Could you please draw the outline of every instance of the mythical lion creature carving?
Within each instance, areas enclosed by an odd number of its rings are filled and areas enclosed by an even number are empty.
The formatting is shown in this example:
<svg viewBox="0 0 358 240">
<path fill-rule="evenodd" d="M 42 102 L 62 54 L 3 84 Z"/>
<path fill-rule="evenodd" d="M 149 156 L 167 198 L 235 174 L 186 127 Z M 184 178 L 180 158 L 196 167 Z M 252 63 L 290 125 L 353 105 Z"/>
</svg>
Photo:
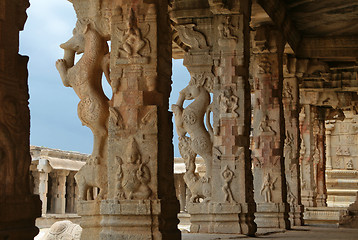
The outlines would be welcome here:
<svg viewBox="0 0 358 240">
<path fill-rule="evenodd" d="M 107 143 L 107 138 L 108 134 L 107 127 L 109 112 L 108 100 L 103 91 L 101 83 L 103 70 L 108 78 L 109 75 L 107 65 L 103 62 L 108 60 L 108 46 L 105 40 L 94 28 L 90 23 L 82 26 L 79 22 L 73 32 L 73 37 L 61 46 L 65 51 L 64 59 L 60 59 L 56 62 L 56 66 L 59 72 L 64 85 L 67 87 L 72 87 L 81 100 L 78 106 L 78 115 L 83 125 L 90 128 L 94 136 L 94 140 L 93 151 L 88 163 L 76 174 L 76 180 L 79 185 L 80 195 L 80 199 L 86 200 L 87 192 L 91 186 L 100 188 L 99 200 L 107 194 L 107 186 L 105 177 L 103 173 L 106 172 L 103 160 Z M 74 57 L 75 53 L 84 53 L 81 58 L 74 66 Z"/>
<path fill-rule="evenodd" d="M 202 198 L 204 202 L 210 201 L 211 195 L 211 186 L 209 182 L 211 180 L 206 178 L 201 178 L 198 173 L 195 172 L 196 167 L 195 162 L 196 157 L 196 153 L 191 150 L 190 143 L 191 141 L 189 137 L 185 136 L 183 137 L 179 137 L 179 149 L 181 154 L 184 159 L 186 167 L 186 172 L 184 175 L 184 180 L 190 191 L 191 196 L 189 201 L 193 203 L 198 203 Z"/>
<path fill-rule="evenodd" d="M 190 146 L 191 150 L 205 159 L 206 171 L 206 177 L 209 178 L 209 174 L 211 174 L 212 156 L 212 142 L 211 138 L 212 134 L 212 128 L 207 119 L 207 123 L 210 134 L 206 129 L 204 125 L 204 115 L 208 112 L 210 101 L 210 96 L 206 89 L 199 83 L 192 82 L 180 92 L 178 102 L 172 105 L 172 109 L 175 116 L 175 120 L 176 128 L 179 138 L 184 138 L 187 132 L 190 136 Z M 194 101 L 184 109 L 183 106 L 185 100 L 194 100 Z M 209 117 L 207 113 L 207 117 Z"/>
</svg>

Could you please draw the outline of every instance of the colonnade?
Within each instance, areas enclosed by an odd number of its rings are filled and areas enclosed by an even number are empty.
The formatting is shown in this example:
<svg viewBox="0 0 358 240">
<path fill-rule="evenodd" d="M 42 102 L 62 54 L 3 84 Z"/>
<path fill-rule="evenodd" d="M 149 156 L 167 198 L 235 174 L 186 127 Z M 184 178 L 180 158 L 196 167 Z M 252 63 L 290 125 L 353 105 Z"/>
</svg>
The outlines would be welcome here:
<svg viewBox="0 0 358 240">
<path fill-rule="evenodd" d="M 187 206 L 191 220 L 191 232 L 204 233 L 239 233 L 253 236 L 259 227 L 290 229 L 290 225 L 302 225 L 303 206 L 324 206 L 326 201 L 324 170 L 325 166 L 324 121 L 329 114 L 327 107 L 341 108 L 355 104 L 356 92 L 340 92 L 327 96 L 325 82 L 330 81 L 327 63 L 297 55 L 293 28 L 284 13 L 279 25 L 267 19 L 259 23 L 251 21 L 251 1 L 185 0 L 164 1 L 160 0 L 84 1 L 72 1 L 78 20 L 71 39 L 61 45 L 65 55 L 55 63 L 65 87 L 72 87 L 80 99 L 78 114 L 83 124 L 92 130 L 94 137 L 93 152 L 75 177 L 79 190 L 78 213 L 82 218 L 82 239 L 162 239 L 181 239 L 181 234 L 177 227 L 178 221 L 179 203 L 175 195 L 173 166 L 172 125 L 170 108 L 172 40 L 180 50 L 191 76 L 189 85 L 181 91 L 177 103 L 171 106 L 179 139 L 179 148 L 186 165 L 187 170 L 183 177 L 192 194 Z M 28 59 L 17 55 L 18 42 L 8 44 L 1 40 L 0 49 L 1 65 L 7 58 L 9 67 L 1 66 L 0 97 L 14 107 L 0 109 L 1 153 L 5 152 L 6 171 L 17 171 L 0 175 L 6 183 L 6 197 L 25 196 L 19 203 L 22 209 L 35 202 L 28 188 L 29 150 L 28 144 L 29 124 L 26 64 Z M 24 22 L 17 20 L 25 16 L 27 1 L 0 1 L 7 7 L 0 14 L 8 38 L 17 39 Z M 64 202 L 66 171 L 59 171 L 57 175 L 59 190 L 54 210 L 64 212 Z M 39 211 L 34 208 L 28 214 L 24 234 L 32 237 L 36 231 L 32 224 Z M 100 84 L 103 72 L 112 88 L 113 96 L 110 101 L 106 98 Z M 195 173 L 195 161 L 197 154 L 204 159 L 206 170 L 204 177 Z M 31 239 L 8 231 L 1 223 L 0 231 L 13 239 Z M 41 174 L 41 189 L 46 188 L 46 174 Z M 24 159 L 24 165 L 13 166 L 14 159 Z M 74 55 L 83 51 L 81 59 L 74 64 Z M 277 20 L 281 15 L 271 14 L 272 19 Z M 185 107 L 184 102 L 188 100 L 195 100 Z M 14 142 L 20 142 L 22 147 L 14 147 Z M 109 53 L 108 41 L 112 44 Z M 252 133 L 253 145 L 249 142 Z M 39 192 L 44 201 L 44 192 Z"/>
</svg>

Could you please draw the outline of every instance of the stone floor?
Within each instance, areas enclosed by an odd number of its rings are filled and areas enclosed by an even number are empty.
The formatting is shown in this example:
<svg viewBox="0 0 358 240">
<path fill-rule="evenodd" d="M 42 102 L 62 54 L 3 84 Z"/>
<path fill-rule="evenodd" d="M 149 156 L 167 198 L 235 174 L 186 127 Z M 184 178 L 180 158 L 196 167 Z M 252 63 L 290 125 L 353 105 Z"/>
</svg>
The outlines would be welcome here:
<svg viewBox="0 0 358 240">
<path fill-rule="evenodd" d="M 358 229 L 352 229 L 338 228 L 333 225 L 321 225 L 319 226 L 309 226 L 295 227 L 291 230 L 284 231 L 278 230 L 271 230 L 265 231 L 259 230 L 255 237 L 248 237 L 243 235 L 215 234 L 198 234 L 182 233 L 182 240 L 222 240 L 245 239 L 255 239 L 259 238 L 268 239 L 275 239 L 310 240 L 314 239 L 335 240 L 358 240 Z"/>
<path fill-rule="evenodd" d="M 243 235 L 223 234 L 200 234 L 182 233 L 182 240 L 224 240 L 247 239 L 258 239 L 258 238 L 274 240 L 278 239 L 303 240 L 323 239 L 326 240 L 358 240 L 358 229 L 354 229 L 338 228 L 334 225 L 320 225 L 318 226 L 309 226 L 295 227 L 291 230 L 284 231 L 282 230 L 265 230 L 259 229 L 255 237 L 248 237 Z M 48 228 L 44 229 L 41 229 L 39 235 L 35 237 L 35 240 L 42 240 L 45 234 L 48 230 Z"/>
</svg>

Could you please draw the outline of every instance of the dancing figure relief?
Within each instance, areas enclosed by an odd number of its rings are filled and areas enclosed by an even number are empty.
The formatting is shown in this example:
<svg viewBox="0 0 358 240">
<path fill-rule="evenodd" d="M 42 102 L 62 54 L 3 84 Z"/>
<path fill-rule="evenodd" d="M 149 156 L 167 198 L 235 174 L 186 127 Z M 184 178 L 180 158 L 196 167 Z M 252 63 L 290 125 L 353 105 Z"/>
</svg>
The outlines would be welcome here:
<svg viewBox="0 0 358 240">
<path fill-rule="evenodd" d="M 109 113 L 108 99 L 103 92 L 101 81 L 103 71 L 107 77 L 109 76 L 108 59 L 109 49 L 106 41 L 96 30 L 93 25 L 89 23 L 84 25 L 78 22 L 73 32 L 73 37 L 61 45 L 64 50 L 64 58 L 57 60 L 56 67 L 61 77 L 63 84 L 67 87 L 72 87 L 77 95 L 80 99 L 78 106 L 78 115 L 83 125 L 90 128 L 94 137 L 93 151 L 87 163 L 76 175 L 76 180 L 79 186 L 80 194 L 80 199 L 87 200 L 87 193 L 92 187 L 97 187 L 101 190 L 97 198 L 101 199 L 105 197 L 107 193 L 107 180 L 105 176 L 106 168 L 103 162 L 106 148 L 108 135 L 107 124 Z M 78 62 L 74 64 L 75 53 L 79 54 L 84 53 Z"/>
<path fill-rule="evenodd" d="M 212 150 L 212 142 L 211 138 L 212 134 L 212 128 L 209 121 L 209 112 L 210 96 L 207 90 L 203 86 L 203 84 L 192 82 L 188 86 L 181 91 L 177 103 L 172 105 L 172 110 L 175 116 L 176 129 L 179 137 L 179 141 L 185 138 L 187 132 L 190 136 L 189 140 L 189 144 L 192 151 L 196 154 L 200 155 L 204 159 L 206 167 L 206 178 L 209 178 L 209 174 L 211 174 Z M 195 100 L 184 109 L 183 106 L 185 100 Z M 204 123 L 204 117 L 206 113 L 206 123 L 209 131 L 206 130 Z"/>
</svg>

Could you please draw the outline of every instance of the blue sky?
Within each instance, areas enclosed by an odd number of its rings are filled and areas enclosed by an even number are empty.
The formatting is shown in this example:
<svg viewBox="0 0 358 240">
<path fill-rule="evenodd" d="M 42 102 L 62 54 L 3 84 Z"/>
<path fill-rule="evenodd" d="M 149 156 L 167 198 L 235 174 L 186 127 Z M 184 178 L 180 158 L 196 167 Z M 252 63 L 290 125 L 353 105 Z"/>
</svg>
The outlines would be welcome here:
<svg viewBox="0 0 358 240">
<path fill-rule="evenodd" d="M 30 137 L 31 145 L 43 146 L 52 148 L 89 153 L 92 151 L 93 137 L 89 128 L 83 126 L 77 116 L 77 106 L 79 99 L 71 88 L 64 87 L 55 66 L 56 59 L 63 57 L 63 52 L 59 45 L 70 38 L 76 21 L 76 17 L 71 3 L 65 0 L 30 0 L 31 6 L 27 11 L 28 19 L 24 30 L 20 35 L 20 54 L 30 56 L 29 66 L 28 64 L 29 74 L 30 102 L 31 120 L 31 132 Z M 170 100 L 170 105 L 176 102 L 180 90 L 186 86 L 190 79 L 190 75 L 183 65 L 181 60 L 173 60 L 173 81 L 172 92 Z M 177 137 L 175 132 L 174 140 L 175 156 L 180 157 L 177 146 Z M 103 86 L 108 95 L 110 92 L 110 87 L 107 85 Z"/>
</svg>

